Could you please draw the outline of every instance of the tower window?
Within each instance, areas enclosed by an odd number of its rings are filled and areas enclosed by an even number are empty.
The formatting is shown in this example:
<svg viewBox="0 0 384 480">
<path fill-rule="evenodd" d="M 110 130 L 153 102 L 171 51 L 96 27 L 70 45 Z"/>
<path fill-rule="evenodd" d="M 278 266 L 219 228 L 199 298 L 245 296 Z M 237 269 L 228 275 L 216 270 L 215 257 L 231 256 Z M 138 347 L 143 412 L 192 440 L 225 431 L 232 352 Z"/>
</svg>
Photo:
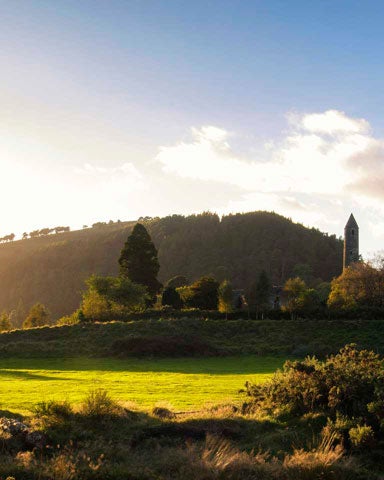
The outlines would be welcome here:
<svg viewBox="0 0 384 480">
<path fill-rule="evenodd" d="M 353 228 L 351 231 L 352 236 L 354 236 L 354 234 L 355 232 Z"/>
</svg>

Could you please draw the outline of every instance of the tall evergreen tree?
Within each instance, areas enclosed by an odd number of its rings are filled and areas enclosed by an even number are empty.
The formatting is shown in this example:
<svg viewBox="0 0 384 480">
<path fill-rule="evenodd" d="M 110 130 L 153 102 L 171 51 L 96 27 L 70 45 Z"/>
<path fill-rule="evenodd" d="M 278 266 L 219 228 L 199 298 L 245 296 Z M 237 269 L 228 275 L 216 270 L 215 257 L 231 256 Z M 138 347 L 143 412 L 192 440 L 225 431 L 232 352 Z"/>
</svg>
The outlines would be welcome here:
<svg viewBox="0 0 384 480">
<path fill-rule="evenodd" d="M 156 295 L 161 287 L 160 283 L 157 279 L 157 275 L 160 267 L 157 255 L 157 251 L 146 228 L 141 224 L 137 223 L 133 229 L 123 248 L 119 259 L 120 271 L 120 276 L 128 278 L 133 282 L 147 287 L 149 295 L 154 300 Z"/>
<path fill-rule="evenodd" d="M 272 290 L 272 286 L 267 274 L 264 269 L 262 270 L 257 281 L 251 287 L 248 297 L 248 302 L 251 310 L 258 314 L 260 312 L 263 316 L 265 311 L 270 308 L 270 297 Z"/>
</svg>

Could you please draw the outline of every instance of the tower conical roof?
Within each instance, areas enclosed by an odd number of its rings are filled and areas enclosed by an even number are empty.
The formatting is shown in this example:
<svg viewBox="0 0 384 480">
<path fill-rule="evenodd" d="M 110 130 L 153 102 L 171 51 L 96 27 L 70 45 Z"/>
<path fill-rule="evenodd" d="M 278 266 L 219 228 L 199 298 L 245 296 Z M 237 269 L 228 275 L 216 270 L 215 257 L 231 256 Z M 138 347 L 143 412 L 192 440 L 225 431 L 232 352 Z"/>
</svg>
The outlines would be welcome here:
<svg viewBox="0 0 384 480">
<path fill-rule="evenodd" d="M 358 225 L 352 213 L 351 214 L 345 227 L 352 228 L 358 228 Z"/>
</svg>

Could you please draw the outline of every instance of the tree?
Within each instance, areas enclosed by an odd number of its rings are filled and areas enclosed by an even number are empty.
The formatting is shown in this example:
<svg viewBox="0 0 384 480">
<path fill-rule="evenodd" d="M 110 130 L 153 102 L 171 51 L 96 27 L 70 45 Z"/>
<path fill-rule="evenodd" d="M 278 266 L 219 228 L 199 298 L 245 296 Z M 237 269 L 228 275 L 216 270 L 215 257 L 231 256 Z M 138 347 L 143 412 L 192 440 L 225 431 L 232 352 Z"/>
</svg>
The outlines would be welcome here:
<svg viewBox="0 0 384 480">
<path fill-rule="evenodd" d="M 88 289 L 83 295 L 81 310 L 86 318 L 92 320 L 104 320 L 111 319 L 114 315 L 117 316 L 134 311 L 139 311 L 144 309 L 147 298 L 147 291 L 145 287 L 134 283 L 127 278 L 121 277 L 105 277 L 93 275 L 86 282 Z"/>
<path fill-rule="evenodd" d="M 132 232 L 128 238 L 121 252 L 119 260 L 120 270 L 120 276 L 130 279 L 133 282 L 145 286 L 148 290 L 152 303 L 154 303 L 156 295 L 159 291 L 161 287 L 160 283 L 157 279 L 157 275 L 160 267 L 157 256 L 157 251 L 145 227 L 137 222 Z"/>
<path fill-rule="evenodd" d="M 11 325 L 10 316 L 6 311 L 3 311 L 0 316 L 0 332 L 7 331 L 11 329 Z"/>
<path fill-rule="evenodd" d="M 36 304 L 32 306 L 26 318 L 23 323 L 23 328 L 31 328 L 48 325 L 50 324 L 50 318 L 49 312 L 44 305 L 40 303 L 36 303 Z"/>
<path fill-rule="evenodd" d="M 258 281 L 256 285 L 255 298 L 258 311 L 259 310 L 262 312 L 270 308 L 270 298 L 272 287 L 271 283 L 269 279 L 265 270 L 261 270 Z"/>
<path fill-rule="evenodd" d="M 184 290 L 182 297 L 187 306 L 197 308 L 204 310 L 217 310 L 218 304 L 218 291 L 219 283 L 212 277 L 203 276 L 192 284 L 190 287 L 182 287 L 178 290 Z"/>
<path fill-rule="evenodd" d="M 290 312 L 292 317 L 299 311 L 302 306 L 303 302 L 303 297 L 307 289 L 307 287 L 304 281 L 298 277 L 288 279 L 285 284 L 283 290 L 286 296 L 286 303 L 285 308 Z"/>
<path fill-rule="evenodd" d="M 369 262 L 357 262 L 344 269 L 342 274 L 331 282 L 331 289 L 328 300 L 328 306 L 332 308 L 341 308 L 346 309 L 361 306 L 369 306 L 384 307 L 384 269 L 378 262 L 375 266 Z"/>
<path fill-rule="evenodd" d="M 181 309 L 183 305 L 183 303 L 179 294 L 176 290 L 175 288 L 167 286 L 164 290 L 162 294 L 161 304 L 164 306 L 167 305 L 172 307 L 176 309 Z"/>
<path fill-rule="evenodd" d="M 326 307 L 327 303 L 331 289 L 331 285 L 330 282 L 322 282 L 316 286 L 316 290 L 318 297 L 319 302 L 321 306 Z"/>
<path fill-rule="evenodd" d="M 265 310 L 271 309 L 271 299 L 272 285 L 265 270 L 262 270 L 257 281 L 252 285 L 248 295 L 248 303 L 252 311 L 257 312 L 261 312 L 263 317 Z"/>
<path fill-rule="evenodd" d="M 226 320 L 228 313 L 232 312 L 233 292 L 232 284 L 228 280 L 224 280 L 220 285 L 218 289 L 219 307 L 219 311 L 226 314 Z"/>
</svg>

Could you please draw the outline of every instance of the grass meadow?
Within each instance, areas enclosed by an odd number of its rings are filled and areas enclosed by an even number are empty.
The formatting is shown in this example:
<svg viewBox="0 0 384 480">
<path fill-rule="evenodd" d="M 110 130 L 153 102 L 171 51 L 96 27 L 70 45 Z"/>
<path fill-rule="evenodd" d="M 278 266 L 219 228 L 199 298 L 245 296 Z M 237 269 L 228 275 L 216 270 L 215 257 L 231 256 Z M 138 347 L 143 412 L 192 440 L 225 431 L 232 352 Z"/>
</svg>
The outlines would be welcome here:
<svg viewBox="0 0 384 480">
<path fill-rule="evenodd" d="M 155 405 L 163 402 L 177 410 L 188 411 L 212 404 L 239 401 L 243 398 L 238 392 L 248 380 L 258 384 L 270 377 L 277 368 L 281 367 L 285 359 L 281 357 L 232 356 L 232 357 L 154 359 L 68 358 L 48 358 L 40 359 L 4 358 L 0 360 L 0 410 L 28 414 L 38 402 L 54 400 L 61 401 L 66 400 L 74 404 L 79 403 L 89 391 L 96 389 L 105 389 L 113 399 L 123 402 L 134 402 L 140 408 L 151 408 Z"/>
</svg>

